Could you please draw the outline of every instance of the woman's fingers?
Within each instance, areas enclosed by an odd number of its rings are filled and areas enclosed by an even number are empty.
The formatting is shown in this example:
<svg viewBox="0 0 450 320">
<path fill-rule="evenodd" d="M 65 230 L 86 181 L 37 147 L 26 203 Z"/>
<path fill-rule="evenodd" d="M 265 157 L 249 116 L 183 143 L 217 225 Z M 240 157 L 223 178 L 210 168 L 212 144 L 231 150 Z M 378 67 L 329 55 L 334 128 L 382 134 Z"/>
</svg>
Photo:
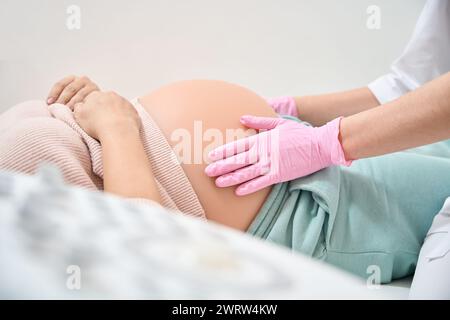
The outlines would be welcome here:
<svg viewBox="0 0 450 320">
<path fill-rule="evenodd" d="M 47 99 L 47 104 L 57 103 L 66 104 L 73 108 L 74 104 L 82 101 L 89 94 L 94 91 L 99 90 L 96 84 L 92 82 L 89 78 L 85 76 L 79 77 L 71 75 L 57 82 L 53 87 L 50 92 Z"/>
<path fill-rule="evenodd" d="M 84 88 L 87 84 L 88 83 L 84 77 L 82 78 L 77 78 L 66 86 L 61 93 L 58 98 L 57 97 L 56 103 L 67 104 L 80 90 Z"/>
<path fill-rule="evenodd" d="M 56 102 L 58 98 L 66 86 L 68 85 L 76 79 L 76 76 L 72 75 L 71 75 L 62 79 L 55 84 L 52 88 L 48 96 L 47 100 L 47 104 L 51 104 Z"/>
<path fill-rule="evenodd" d="M 73 110 L 74 106 L 78 103 L 83 102 L 88 95 L 93 92 L 98 90 L 98 87 L 94 85 L 88 85 L 84 87 L 73 96 L 67 104 L 67 106 Z"/>
</svg>

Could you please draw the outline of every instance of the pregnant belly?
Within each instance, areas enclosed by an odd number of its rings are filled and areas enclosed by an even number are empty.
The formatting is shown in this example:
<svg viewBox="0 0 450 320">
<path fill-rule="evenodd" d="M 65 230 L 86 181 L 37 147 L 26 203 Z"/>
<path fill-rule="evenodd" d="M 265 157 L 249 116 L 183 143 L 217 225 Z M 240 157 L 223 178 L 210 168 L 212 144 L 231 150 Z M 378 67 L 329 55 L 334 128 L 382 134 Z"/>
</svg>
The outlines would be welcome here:
<svg viewBox="0 0 450 320">
<path fill-rule="evenodd" d="M 267 188 L 247 196 L 239 197 L 234 194 L 235 187 L 225 188 L 216 187 L 213 179 L 204 174 L 204 169 L 208 163 L 206 156 L 211 149 L 226 142 L 230 142 L 254 133 L 241 125 L 239 119 L 241 115 L 250 114 L 261 116 L 277 116 L 263 99 L 254 93 L 239 86 L 220 81 L 204 80 L 192 80 L 179 82 L 165 86 L 140 98 L 139 101 L 158 125 L 181 161 L 182 166 L 196 193 L 208 219 L 240 230 L 246 230 L 263 204 L 271 188 Z"/>
</svg>

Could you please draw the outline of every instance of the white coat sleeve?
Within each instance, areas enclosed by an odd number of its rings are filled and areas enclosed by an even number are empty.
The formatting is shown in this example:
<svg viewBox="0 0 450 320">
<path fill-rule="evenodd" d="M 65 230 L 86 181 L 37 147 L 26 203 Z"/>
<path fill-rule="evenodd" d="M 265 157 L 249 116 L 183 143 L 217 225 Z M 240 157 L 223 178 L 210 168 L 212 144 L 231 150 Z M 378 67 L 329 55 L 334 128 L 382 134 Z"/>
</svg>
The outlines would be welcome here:
<svg viewBox="0 0 450 320">
<path fill-rule="evenodd" d="M 444 0 L 428 0 L 423 9 L 420 15 L 411 39 L 400 57 L 393 62 L 390 73 L 380 77 L 368 85 L 369 88 L 373 93 L 381 104 L 388 102 L 397 98 L 410 91 L 414 90 L 425 83 L 434 79 L 441 75 L 450 71 L 450 1 Z"/>
</svg>

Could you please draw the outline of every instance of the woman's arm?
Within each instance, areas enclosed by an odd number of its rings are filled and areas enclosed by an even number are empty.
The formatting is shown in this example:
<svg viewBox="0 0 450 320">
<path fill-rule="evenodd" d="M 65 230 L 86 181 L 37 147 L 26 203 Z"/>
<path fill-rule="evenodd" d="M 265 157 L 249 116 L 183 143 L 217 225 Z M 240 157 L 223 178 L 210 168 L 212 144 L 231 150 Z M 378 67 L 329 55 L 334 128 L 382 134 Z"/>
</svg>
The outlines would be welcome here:
<svg viewBox="0 0 450 320">
<path fill-rule="evenodd" d="M 152 200 L 161 203 L 161 199 L 154 178 L 149 161 L 143 147 L 138 130 L 131 128 L 124 127 L 123 129 L 115 128 L 109 133 L 100 137 L 100 142 L 102 146 L 102 153 L 104 177 L 104 191 L 129 198 L 143 198 Z"/>
<path fill-rule="evenodd" d="M 296 103 L 299 118 L 310 123 L 315 126 L 320 126 L 340 116 L 349 116 L 375 107 L 380 104 L 373 94 L 367 87 L 366 87 L 356 89 L 342 92 L 321 95 L 309 96 L 299 96 L 294 98 Z"/>
<path fill-rule="evenodd" d="M 376 108 L 342 119 L 340 127 L 340 139 L 346 159 L 357 159 L 385 154 L 431 143 L 450 138 L 450 72 L 387 104 L 382 108 Z"/>
<path fill-rule="evenodd" d="M 92 137 L 96 139 L 101 143 L 104 175 L 104 190 L 120 196 L 132 198 L 144 198 L 161 203 L 161 198 L 152 172 L 150 163 L 145 152 L 139 133 L 141 123 L 138 114 L 132 105 L 125 99 L 114 93 L 93 92 L 86 98 L 84 103 L 74 104 L 74 116 L 78 124 Z"/>
</svg>

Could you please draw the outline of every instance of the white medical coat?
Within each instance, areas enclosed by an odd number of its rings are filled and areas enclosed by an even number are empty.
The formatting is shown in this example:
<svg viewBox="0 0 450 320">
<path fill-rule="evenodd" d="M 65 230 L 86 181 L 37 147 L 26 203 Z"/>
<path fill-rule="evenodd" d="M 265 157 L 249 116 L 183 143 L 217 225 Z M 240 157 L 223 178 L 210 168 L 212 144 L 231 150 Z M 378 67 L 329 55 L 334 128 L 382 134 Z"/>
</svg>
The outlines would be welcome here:
<svg viewBox="0 0 450 320">
<path fill-rule="evenodd" d="M 427 1 L 419 18 L 412 36 L 404 51 L 400 57 L 394 61 L 391 67 L 391 72 L 377 79 L 369 84 L 369 88 L 374 94 L 380 103 L 383 104 L 395 99 L 437 77 L 450 71 L 450 1 L 446 0 L 430 0 Z"/>
<path fill-rule="evenodd" d="M 412 36 L 401 56 L 392 63 L 390 72 L 367 85 L 381 104 L 391 101 L 450 71 L 450 0 L 428 0 L 419 18 Z M 450 196 L 445 202 L 441 210 L 436 216 L 425 240 L 421 250 L 410 293 L 410 299 L 450 299 Z"/>
</svg>

